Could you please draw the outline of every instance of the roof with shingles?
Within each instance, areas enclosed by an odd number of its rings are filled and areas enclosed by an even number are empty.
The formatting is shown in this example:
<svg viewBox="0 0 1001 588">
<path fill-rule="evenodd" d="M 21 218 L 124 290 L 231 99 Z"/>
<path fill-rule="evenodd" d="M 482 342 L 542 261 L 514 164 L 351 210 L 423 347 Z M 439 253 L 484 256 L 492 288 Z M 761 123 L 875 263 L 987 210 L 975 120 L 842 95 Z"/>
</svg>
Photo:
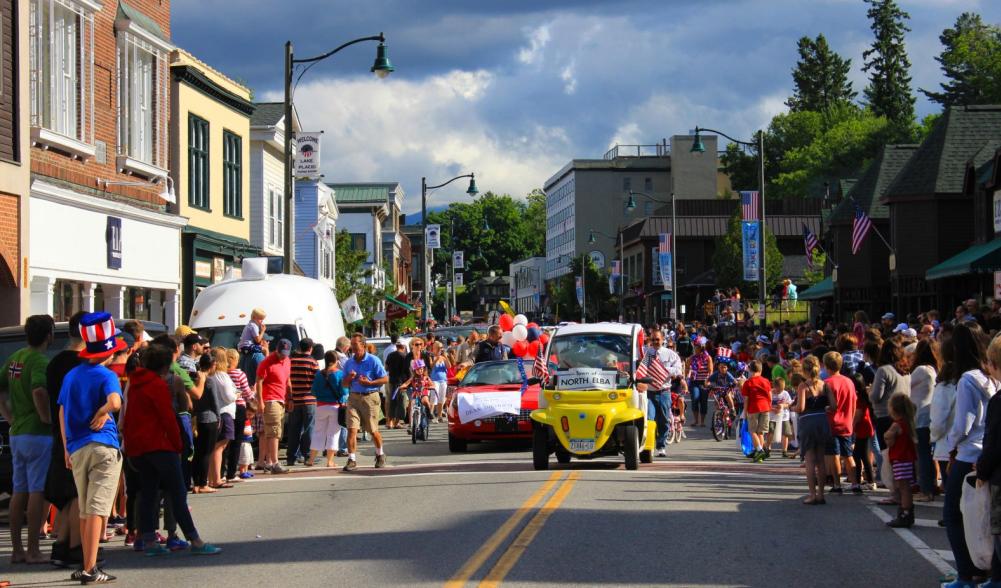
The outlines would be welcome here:
<svg viewBox="0 0 1001 588">
<path fill-rule="evenodd" d="M 731 216 L 713 216 L 685 217 L 679 216 L 677 220 L 677 238 L 712 238 L 726 235 Z M 777 215 L 775 216 L 766 216 L 766 222 L 770 231 L 778 237 L 803 236 L 802 228 L 805 223 L 813 232 L 820 234 L 820 217 L 816 215 Z M 671 218 L 667 216 L 656 216 L 638 220 L 624 228 L 623 242 L 628 245 L 639 239 L 655 238 L 661 233 L 671 232 Z"/>
<path fill-rule="evenodd" d="M 328 183 L 327 185 L 335 191 L 335 198 L 337 203 L 374 203 L 383 204 L 387 203 L 391 190 L 395 189 L 399 183 L 361 183 L 357 184 L 345 183 Z"/>
<path fill-rule="evenodd" d="M 885 145 L 878 156 L 866 169 L 862 175 L 853 185 L 846 198 L 833 209 L 829 217 L 829 222 L 839 224 L 851 222 L 854 217 L 854 210 L 851 200 L 857 202 L 872 219 L 889 219 L 889 209 L 881 200 L 886 190 L 919 149 L 917 144 Z"/>
<path fill-rule="evenodd" d="M 251 117 L 251 126 L 275 126 L 284 118 L 284 104 L 281 102 L 259 102 L 255 104 L 255 110 Z"/>
<path fill-rule="evenodd" d="M 1001 136 L 1001 105 L 951 106 L 946 110 L 910 160 L 887 189 L 883 198 L 889 201 L 910 196 L 930 196 L 938 194 L 962 194 L 966 164 L 988 142 Z"/>
</svg>

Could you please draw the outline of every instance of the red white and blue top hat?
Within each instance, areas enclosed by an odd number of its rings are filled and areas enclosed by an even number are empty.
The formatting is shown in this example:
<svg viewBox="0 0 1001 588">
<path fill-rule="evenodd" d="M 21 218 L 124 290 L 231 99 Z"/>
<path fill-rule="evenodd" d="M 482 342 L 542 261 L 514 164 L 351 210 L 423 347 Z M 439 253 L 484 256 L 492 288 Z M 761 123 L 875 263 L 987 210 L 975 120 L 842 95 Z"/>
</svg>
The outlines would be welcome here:
<svg viewBox="0 0 1001 588">
<path fill-rule="evenodd" d="M 115 328 L 113 317 L 108 313 L 102 312 L 84 314 L 80 322 L 80 330 L 86 348 L 80 351 L 79 356 L 84 359 L 99 358 L 104 358 L 126 348 L 125 340 L 119 336 L 122 332 Z"/>
</svg>

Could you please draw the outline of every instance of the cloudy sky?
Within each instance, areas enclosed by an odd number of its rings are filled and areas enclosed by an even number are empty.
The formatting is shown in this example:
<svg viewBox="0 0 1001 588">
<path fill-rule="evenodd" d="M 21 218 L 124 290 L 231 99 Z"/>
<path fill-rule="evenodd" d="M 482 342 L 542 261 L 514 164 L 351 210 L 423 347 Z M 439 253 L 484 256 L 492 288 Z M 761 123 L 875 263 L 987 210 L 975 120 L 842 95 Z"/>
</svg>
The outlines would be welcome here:
<svg viewBox="0 0 1001 588">
<path fill-rule="evenodd" d="M 408 195 L 405 210 L 420 210 L 420 176 L 435 184 L 474 170 L 480 189 L 521 196 L 541 185 L 572 158 L 599 158 L 612 144 L 651 144 L 702 124 L 745 138 L 782 110 L 791 90 L 790 69 L 796 61 L 796 39 L 824 33 L 835 50 L 852 59 L 855 88 L 860 93 L 865 84 L 861 53 L 872 40 L 863 0 L 352 0 L 172 0 L 173 41 L 229 75 L 248 83 L 259 100 L 282 100 L 283 42 L 292 39 L 297 57 L 315 56 L 351 39 L 384 31 L 396 72 L 384 81 L 370 75 L 376 44 L 358 44 L 313 67 L 296 90 L 295 103 L 307 130 L 324 130 L 322 166 L 327 181 L 400 181 Z M 994 0 L 899 0 L 912 17 L 907 41 L 915 88 L 937 88 L 942 76 L 934 58 L 940 51 L 939 34 L 964 11 L 977 11 L 989 22 L 1001 23 L 1001 2 Z M 458 182 L 431 197 L 432 206 L 464 198 L 465 184 Z M 917 104 L 919 117 L 937 110 L 920 95 Z"/>
</svg>

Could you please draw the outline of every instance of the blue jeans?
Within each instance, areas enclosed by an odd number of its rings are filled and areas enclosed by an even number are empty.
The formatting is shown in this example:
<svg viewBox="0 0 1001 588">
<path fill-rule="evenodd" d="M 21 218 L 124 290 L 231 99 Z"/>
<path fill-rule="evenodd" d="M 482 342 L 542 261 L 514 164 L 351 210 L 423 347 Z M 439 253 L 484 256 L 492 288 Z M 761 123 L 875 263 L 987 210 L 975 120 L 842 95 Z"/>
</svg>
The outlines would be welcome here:
<svg viewBox="0 0 1001 588">
<path fill-rule="evenodd" d="M 253 388 L 256 382 L 258 364 L 265 359 L 264 353 L 241 352 L 240 354 L 239 367 L 247 376 L 249 386 Z"/>
<path fill-rule="evenodd" d="M 916 432 L 918 440 L 917 445 L 917 472 L 918 482 L 922 493 L 929 495 L 933 493 L 935 486 L 935 469 L 930 438 L 930 428 L 926 427 L 917 427 Z"/>
<path fill-rule="evenodd" d="M 156 544 L 156 532 L 159 520 L 159 505 L 162 489 L 164 499 L 170 501 L 173 515 L 189 541 L 197 540 L 199 536 L 195 528 L 187 503 L 187 489 L 184 485 L 179 454 L 165 451 L 156 451 L 129 458 L 130 465 L 137 470 L 141 485 L 139 496 L 139 529 L 147 546 Z"/>
<path fill-rule="evenodd" d="M 182 480 L 184 481 L 186 488 L 190 489 L 193 484 L 191 466 L 191 458 L 193 454 L 194 441 L 191 417 L 189 413 L 177 414 L 177 418 L 182 444 L 182 451 L 180 455 L 182 474 Z"/>
<path fill-rule="evenodd" d="M 295 404 L 293 410 L 288 413 L 287 429 L 288 433 L 286 450 L 287 462 L 289 466 L 293 466 L 299 457 L 308 458 L 311 442 L 311 436 L 314 428 L 316 405 Z"/>
<path fill-rule="evenodd" d="M 708 392 L 705 388 L 705 383 L 692 382 L 690 390 L 693 416 L 701 414 L 704 418 L 708 411 Z"/>
<path fill-rule="evenodd" d="M 348 429 L 346 426 L 340 428 L 340 435 L 338 447 L 343 451 L 347 451 L 348 443 L 347 445 L 348 437 Z M 345 410 L 347 408 L 342 406 L 341 410 Z"/>
<path fill-rule="evenodd" d="M 665 449 L 669 423 L 671 418 L 670 390 L 663 391 L 652 391 L 648 392 L 648 420 L 655 420 L 656 424 L 656 449 Z"/>
</svg>

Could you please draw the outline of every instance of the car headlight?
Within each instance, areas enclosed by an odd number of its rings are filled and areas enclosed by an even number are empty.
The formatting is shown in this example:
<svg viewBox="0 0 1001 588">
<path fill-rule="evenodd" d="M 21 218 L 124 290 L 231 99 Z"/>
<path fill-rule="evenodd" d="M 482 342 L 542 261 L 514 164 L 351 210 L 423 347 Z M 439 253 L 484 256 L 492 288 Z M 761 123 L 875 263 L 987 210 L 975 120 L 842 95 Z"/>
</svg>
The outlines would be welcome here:
<svg viewBox="0 0 1001 588">
<path fill-rule="evenodd" d="M 608 393 L 608 399 L 611 400 L 617 400 L 618 396 L 617 392 L 613 392 L 615 391 Z"/>
<path fill-rule="evenodd" d="M 561 399 L 561 394 L 557 392 L 553 394 L 553 400 L 558 401 Z"/>
</svg>

